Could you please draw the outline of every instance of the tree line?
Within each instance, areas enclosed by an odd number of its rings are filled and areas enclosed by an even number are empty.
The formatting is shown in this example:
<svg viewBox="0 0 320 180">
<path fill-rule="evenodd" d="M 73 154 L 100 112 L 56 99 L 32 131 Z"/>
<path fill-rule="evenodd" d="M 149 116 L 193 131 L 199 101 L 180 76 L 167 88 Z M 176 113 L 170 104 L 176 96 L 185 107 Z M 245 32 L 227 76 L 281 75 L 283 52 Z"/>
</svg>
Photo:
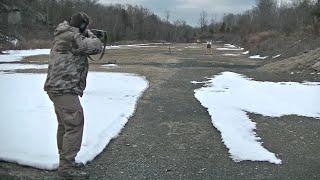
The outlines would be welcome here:
<svg viewBox="0 0 320 180">
<path fill-rule="evenodd" d="M 304 32 L 308 34 L 319 35 L 320 33 L 320 0 L 315 1 L 313 0 L 293 0 L 290 4 L 286 1 L 268 0 L 257 0 L 255 7 L 240 14 L 232 14 L 232 13 L 224 15 L 221 22 L 216 22 L 212 21 L 209 23 L 209 18 L 206 12 L 202 12 L 199 19 L 199 25 L 202 32 L 217 33 L 235 33 L 244 37 L 256 33 L 268 31 L 274 31 L 288 35 L 290 35 L 299 32 Z"/>
<path fill-rule="evenodd" d="M 113 42 L 118 41 L 143 40 L 152 41 L 183 42 L 194 42 L 197 40 L 203 40 L 214 39 L 216 34 L 235 34 L 244 37 L 250 36 L 251 34 L 268 31 L 274 31 L 288 35 L 300 32 L 311 34 L 319 35 L 320 27 L 319 23 L 320 15 L 320 0 L 316 1 L 312 0 L 294 0 L 292 4 L 280 3 L 276 0 L 257 0 L 255 7 L 240 14 L 227 14 L 218 22 L 215 17 L 209 17 L 208 13 L 203 11 L 199 16 L 199 20 L 198 27 L 191 27 L 183 20 L 177 20 L 170 23 L 170 12 L 167 10 L 164 20 L 149 10 L 141 6 L 125 5 L 103 5 L 94 0 L 1 0 L 0 7 L 3 6 L 19 10 L 21 14 L 21 23 L 11 26 L 5 26 L 6 23 L 0 22 L 0 35 L 3 34 L 11 35 L 21 40 L 39 39 L 46 40 L 52 39 L 52 33 L 57 25 L 64 20 L 68 20 L 72 14 L 78 11 L 85 11 L 91 18 L 93 23 L 92 27 L 109 31 L 109 41 Z M 5 21 L 1 17 L 0 21 Z"/>
<path fill-rule="evenodd" d="M 14 32 L 14 35 L 21 38 L 32 39 L 48 39 L 52 38 L 52 32 L 57 25 L 64 20 L 68 20 L 73 13 L 80 11 L 86 12 L 90 16 L 93 23 L 92 27 L 105 30 L 109 32 L 109 41 L 134 40 L 161 41 L 180 42 L 191 42 L 195 37 L 195 29 L 188 25 L 184 22 L 186 21 L 178 20 L 173 23 L 169 23 L 170 12 L 167 12 L 167 19 L 162 19 L 149 10 L 141 6 L 125 5 L 115 4 L 117 5 L 105 5 L 101 4 L 96 0 L 17 0 L 13 1 L 9 0 L 1 0 L 0 5 L 4 5 L 10 7 L 17 7 L 21 12 L 21 22 L 16 31 L 13 31 L 7 27 L 0 27 L 0 31 L 5 32 L 9 34 Z"/>
</svg>

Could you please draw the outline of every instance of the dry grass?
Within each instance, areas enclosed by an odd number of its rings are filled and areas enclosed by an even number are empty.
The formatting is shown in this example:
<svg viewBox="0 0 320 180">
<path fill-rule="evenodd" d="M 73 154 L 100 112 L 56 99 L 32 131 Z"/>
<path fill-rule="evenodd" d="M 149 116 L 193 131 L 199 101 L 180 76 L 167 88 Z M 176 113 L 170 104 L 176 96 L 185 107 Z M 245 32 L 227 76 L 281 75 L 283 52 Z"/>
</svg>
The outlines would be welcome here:
<svg viewBox="0 0 320 180">
<path fill-rule="evenodd" d="M 315 71 L 312 67 L 313 65 L 319 61 L 320 61 L 320 48 L 317 49 L 312 51 L 308 53 L 302 54 L 303 55 L 293 57 L 279 61 L 267 64 L 259 68 L 258 69 L 258 70 L 270 72 L 290 72 L 294 71 L 305 72 Z"/>
<path fill-rule="evenodd" d="M 267 39 L 272 38 L 280 35 L 278 34 L 280 33 L 278 33 L 274 31 L 264 31 L 266 32 L 262 32 L 254 34 L 249 37 L 248 42 L 253 45 L 256 45 L 261 43 L 261 42 L 266 40 Z"/>
<path fill-rule="evenodd" d="M 21 49 L 35 49 L 50 48 L 52 43 L 52 41 L 50 40 L 46 40 L 32 39 L 34 40 L 24 41 L 19 42 L 18 48 Z"/>
</svg>

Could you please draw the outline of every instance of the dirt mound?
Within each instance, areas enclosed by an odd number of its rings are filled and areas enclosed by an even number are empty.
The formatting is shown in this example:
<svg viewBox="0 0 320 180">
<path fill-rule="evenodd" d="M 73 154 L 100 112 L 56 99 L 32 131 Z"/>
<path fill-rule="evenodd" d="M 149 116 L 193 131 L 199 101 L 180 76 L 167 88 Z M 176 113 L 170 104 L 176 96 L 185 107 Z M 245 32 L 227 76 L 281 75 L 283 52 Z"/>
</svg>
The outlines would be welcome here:
<svg viewBox="0 0 320 180">
<path fill-rule="evenodd" d="M 271 38 L 278 37 L 279 35 L 279 33 L 272 31 L 264 31 L 266 32 L 262 32 L 251 35 L 248 39 L 249 44 L 251 44 L 253 46 L 259 44 L 264 41 Z"/>
<path fill-rule="evenodd" d="M 270 63 L 258 68 L 258 70 L 272 72 L 294 72 L 292 71 L 299 72 L 320 72 L 320 48 L 318 48 L 307 53 L 297 56 L 286 59 L 279 61 Z"/>
</svg>

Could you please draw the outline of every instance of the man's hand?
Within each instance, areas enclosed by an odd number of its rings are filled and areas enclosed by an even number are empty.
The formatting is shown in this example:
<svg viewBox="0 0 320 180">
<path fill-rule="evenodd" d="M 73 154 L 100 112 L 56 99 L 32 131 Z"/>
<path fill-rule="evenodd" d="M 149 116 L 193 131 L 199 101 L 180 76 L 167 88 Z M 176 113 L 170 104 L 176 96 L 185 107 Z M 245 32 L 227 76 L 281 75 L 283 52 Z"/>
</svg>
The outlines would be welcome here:
<svg viewBox="0 0 320 180">
<path fill-rule="evenodd" d="M 96 37 L 94 33 L 93 33 L 88 29 L 87 29 L 81 34 L 84 36 L 88 38 L 95 38 Z"/>
</svg>

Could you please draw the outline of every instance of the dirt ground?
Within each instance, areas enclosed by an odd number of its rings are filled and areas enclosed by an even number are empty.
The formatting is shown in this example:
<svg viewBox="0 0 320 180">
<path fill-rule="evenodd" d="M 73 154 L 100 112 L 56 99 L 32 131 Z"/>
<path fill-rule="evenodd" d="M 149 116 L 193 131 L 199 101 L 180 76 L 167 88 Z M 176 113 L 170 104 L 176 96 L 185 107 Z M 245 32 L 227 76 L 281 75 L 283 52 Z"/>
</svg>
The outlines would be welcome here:
<svg viewBox="0 0 320 180">
<path fill-rule="evenodd" d="M 268 73 L 256 69 L 266 63 L 261 60 L 251 60 L 244 56 L 233 57 L 221 55 L 232 52 L 214 51 L 214 55 L 206 55 L 202 45 L 186 44 L 175 44 L 171 55 L 167 46 L 163 46 L 155 48 L 141 48 L 108 50 L 103 60 L 99 62 L 92 62 L 90 70 L 97 71 L 134 73 L 146 77 L 150 83 L 148 88 L 138 102 L 136 111 L 118 137 L 110 142 L 104 151 L 84 168 L 90 173 L 90 179 L 161 179 L 165 180 L 188 179 L 277 179 L 320 179 L 320 143 L 319 139 L 320 133 L 320 121 L 315 119 L 295 116 L 286 116 L 278 118 L 272 118 L 250 113 L 250 118 L 257 123 L 257 133 L 267 149 L 277 153 L 283 162 L 282 166 L 263 162 L 253 162 L 249 161 L 237 162 L 232 161 L 217 129 L 212 126 L 211 119 L 207 111 L 194 96 L 194 90 L 199 88 L 202 84 L 193 84 L 189 81 L 201 81 L 225 71 L 230 71 L 244 74 L 257 80 L 266 81 L 320 81 L 320 75 L 312 74 Z M 0 162 L 0 179 L 57 179 L 57 171 L 44 171 L 5 162 Z M 23 63 L 44 63 L 48 60 L 48 56 L 37 56 L 25 59 Z M 102 67 L 101 64 L 117 62 L 118 67 Z M 28 72 L 43 73 L 46 71 L 32 70 L 18 72 Z M 222 45 L 216 43 L 215 47 Z"/>
</svg>

